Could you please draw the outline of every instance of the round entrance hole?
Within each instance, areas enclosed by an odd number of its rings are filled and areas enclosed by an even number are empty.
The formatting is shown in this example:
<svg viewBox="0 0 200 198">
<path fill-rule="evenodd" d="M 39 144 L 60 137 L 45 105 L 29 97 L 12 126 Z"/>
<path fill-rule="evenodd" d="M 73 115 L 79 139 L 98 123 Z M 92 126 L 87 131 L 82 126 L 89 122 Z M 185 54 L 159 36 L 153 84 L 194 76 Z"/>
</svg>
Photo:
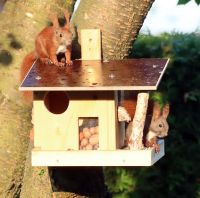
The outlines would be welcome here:
<svg viewBox="0 0 200 198">
<path fill-rule="evenodd" d="M 48 92 L 45 96 L 44 99 L 44 103 L 46 107 L 51 113 L 56 114 L 60 114 L 64 113 L 67 109 L 69 104 L 69 99 L 66 93 L 61 91 L 50 91 L 52 92 Z"/>
</svg>

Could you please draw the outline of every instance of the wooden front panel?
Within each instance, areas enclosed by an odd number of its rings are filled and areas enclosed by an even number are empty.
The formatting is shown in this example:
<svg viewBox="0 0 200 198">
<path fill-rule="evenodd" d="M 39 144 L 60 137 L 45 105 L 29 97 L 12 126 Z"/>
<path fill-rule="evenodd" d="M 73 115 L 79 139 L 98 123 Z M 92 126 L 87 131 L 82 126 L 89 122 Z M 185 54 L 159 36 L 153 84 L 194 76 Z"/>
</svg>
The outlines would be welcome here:
<svg viewBox="0 0 200 198">
<path fill-rule="evenodd" d="M 66 111 L 60 114 L 56 114 L 49 112 L 47 108 L 45 107 L 43 99 L 45 94 L 38 92 L 35 93 L 33 111 L 34 119 L 34 146 L 42 149 L 43 150 L 79 150 L 79 133 L 78 122 L 79 118 L 90 117 L 98 118 L 99 124 L 99 146 L 100 150 L 112 150 L 116 149 L 116 124 L 117 120 L 116 115 L 116 106 L 114 98 L 114 93 L 110 92 L 100 92 L 96 93 L 90 92 L 86 92 L 85 95 L 82 95 L 78 92 L 68 92 L 67 94 L 69 98 L 69 105 Z"/>
</svg>

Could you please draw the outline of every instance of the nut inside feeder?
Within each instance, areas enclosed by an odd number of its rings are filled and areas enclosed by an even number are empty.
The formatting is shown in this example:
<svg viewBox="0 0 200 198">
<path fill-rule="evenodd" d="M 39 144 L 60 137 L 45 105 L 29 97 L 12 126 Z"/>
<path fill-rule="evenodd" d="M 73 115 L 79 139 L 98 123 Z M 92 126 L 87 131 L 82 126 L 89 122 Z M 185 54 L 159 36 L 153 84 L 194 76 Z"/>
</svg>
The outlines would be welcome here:
<svg viewBox="0 0 200 198">
<path fill-rule="evenodd" d="M 99 133 L 98 118 L 79 118 L 79 149 L 82 150 L 97 150 L 99 147 Z"/>
</svg>

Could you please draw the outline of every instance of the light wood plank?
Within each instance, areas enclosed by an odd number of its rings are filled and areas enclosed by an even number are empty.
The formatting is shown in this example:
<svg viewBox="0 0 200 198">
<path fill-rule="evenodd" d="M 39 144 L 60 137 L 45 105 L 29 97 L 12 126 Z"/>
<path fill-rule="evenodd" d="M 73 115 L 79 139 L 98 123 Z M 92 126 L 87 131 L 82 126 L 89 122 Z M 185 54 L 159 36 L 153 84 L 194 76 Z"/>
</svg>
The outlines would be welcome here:
<svg viewBox="0 0 200 198">
<path fill-rule="evenodd" d="M 93 99 L 93 92 L 87 92 L 83 97 L 80 93 L 74 92 L 68 92 L 69 102 L 68 109 L 64 113 L 60 114 L 54 114 L 48 111 L 44 104 L 43 98 L 43 94 L 39 93 L 35 93 L 33 113 L 34 117 L 34 146 L 39 147 L 43 150 L 79 150 L 79 138 L 78 119 L 81 118 L 93 117 L 99 119 L 99 148 L 102 150 L 112 150 L 116 149 L 116 109 L 116 103 L 114 99 L 114 93 L 108 92 L 104 92 L 96 93 L 97 99 Z"/>
<path fill-rule="evenodd" d="M 101 36 L 100 29 L 82 29 L 81 32 L 81 55 L 82 60 L 101 60 Z"/>
<path fill-rule="evenodd" d="M 96 87 L 92 86 L 88 87 L 82 87 L 76 86 L 78 87 L 20 87 L 19 90 L 22 91 L 103 91 L 107 90 L 108 91 L 116 91 L 120 90 L 129 91 L 137 91 L 142 90 L 144 91 L 157 90 L 157 86 L 108 86 Z"/>
<path fill-rule="evenodd" d="M 97 150 L 93 151 L 43 151 L 40 149 L 35 148 L 32 152 L 32 165 L 35 166 L 151 166 L 161 158 L 164 156 L 164 140 L 159 141 L 160 149 L 161 149 L 159 153 L 155 153 L 155 152 L 152 148 L 136 151 L 126 150 L 104 151 Z"/>
</svg>

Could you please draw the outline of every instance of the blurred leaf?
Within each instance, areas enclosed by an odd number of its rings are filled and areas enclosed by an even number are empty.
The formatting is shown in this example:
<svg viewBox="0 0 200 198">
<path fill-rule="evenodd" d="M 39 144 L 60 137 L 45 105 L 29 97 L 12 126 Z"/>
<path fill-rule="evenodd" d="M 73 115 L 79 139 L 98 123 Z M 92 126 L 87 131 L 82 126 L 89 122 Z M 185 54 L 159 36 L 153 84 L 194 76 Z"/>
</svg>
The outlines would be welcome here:
<svg viewBox="0 0 200 198">
<path fill-rule="evenodd" d="M 198 6 L 200 4 L 200 0 L 195 0 L 195 1 L 197 4 Z"/>
<path fill-rule="evenodd" d="M 190 0 L 178 0 L 178 5 L 180 5 L 188 3 Z"/>
<path fill-rule="evenodd" d="M 165 106 L 164 105 L 168 103 L 167 95 L 163 93 L 156 91 L 155 92 L 151 92 L 150 95 L 150 99 L 154 101 L 155 102 L 156 102 L 160 105 L 161 109 Z"/>
<path fill-rule="evenodd" d="M 45 170 L 43 169 L 41 169 L 38 175 L 41 176 L 43 176 L 45 174 Z"/>
</svg>

